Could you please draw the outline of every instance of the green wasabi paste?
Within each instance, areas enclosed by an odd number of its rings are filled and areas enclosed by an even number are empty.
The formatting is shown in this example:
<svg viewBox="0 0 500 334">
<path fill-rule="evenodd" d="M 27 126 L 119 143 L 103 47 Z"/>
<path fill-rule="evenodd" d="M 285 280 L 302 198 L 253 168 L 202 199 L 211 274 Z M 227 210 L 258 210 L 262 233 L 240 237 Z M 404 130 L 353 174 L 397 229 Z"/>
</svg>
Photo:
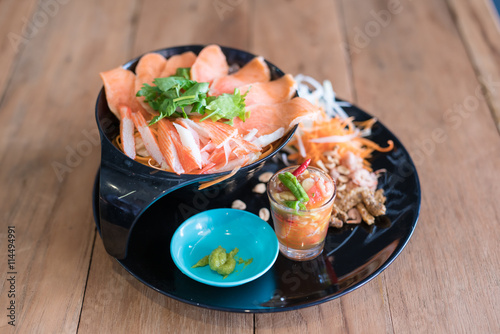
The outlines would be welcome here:
<svg viewBox="0 0 500 334">
<path fill-rule="evenodd" d="M 234 248 L 231 252 L 227 253 L 225 249 L 219 246 L 211 252 L 211 254 L 204 257 L 197 262 L 192 268 L 202 267 L 208 265 L 211 269 L 221 275 L 225 278 L 234 271 L 237 261 L 236 263 L 235 255 L 239 252 L 238 248 Z M 245 266 L 253 261 L 251 259 L 244 262 L 241 258 L 237 260 L 239 264 L 245 263 Z"/>
</svg>

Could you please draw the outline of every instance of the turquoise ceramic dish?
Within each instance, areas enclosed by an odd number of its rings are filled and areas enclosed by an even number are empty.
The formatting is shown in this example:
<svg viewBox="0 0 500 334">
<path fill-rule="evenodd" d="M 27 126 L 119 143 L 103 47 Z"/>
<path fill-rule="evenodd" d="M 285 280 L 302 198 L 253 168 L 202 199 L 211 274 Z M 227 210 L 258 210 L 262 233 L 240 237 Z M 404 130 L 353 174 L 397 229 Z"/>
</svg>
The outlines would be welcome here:
<svg viewBox="0 0 500 334">
<path fill-rule="evenodd" d="M 277 238 L 271 226 L 266 222 L 255 215 L 246 211 L 231 209 L 215 209 L 200 213 L 184 221 L 175 232 L 172 238 L 170 246 L 173 261 L 182 273 L 199 282 L 218 287 L 231 287 L 241 285 L 257 279 L 268 271 L 276 260 L 279 251 Z M 208 266 L 195 268 L 190 268 L 203 257 L 209 254 L 220 245 L 228 252 L 237 247 L 239 251 L 236 257 L 244 260 L 253 259 L 251 264 L 237 264 L 234 272 L 225 278 L 212 270 Z"/>
</svg>

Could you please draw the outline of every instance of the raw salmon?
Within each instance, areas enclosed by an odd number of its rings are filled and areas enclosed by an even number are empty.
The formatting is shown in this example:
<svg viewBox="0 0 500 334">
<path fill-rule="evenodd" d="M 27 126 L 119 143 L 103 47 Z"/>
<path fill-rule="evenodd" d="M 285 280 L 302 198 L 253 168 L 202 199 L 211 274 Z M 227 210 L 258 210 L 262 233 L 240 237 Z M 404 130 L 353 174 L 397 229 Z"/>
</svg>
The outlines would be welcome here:
<svg viewBox="0 0 500 334">
<path fill-rule="evenodd" d="M 103 82 L 106 94 L 106 98 L 110 109 L 117 118 L 122 119 L 119 110 L 120 106 L 130 106 L 133 98 L 135 86 L 135 80 L 136 78 L 134 73 L 121 67 L 119 67 L 105 72 L 101 72 L 100 75 Z"/>
<path fill-rule="evenodd" d="M 137 65 L 135 70 L 139 84 L 140 84 L 139 89 L 141 88 L 144 83 L 152 85 L 154 79 L 160 77 L 164 70 L 167 65 L 167 59 L 161 55 L 157 53 L 147 53 L 141 57 Z"/>
<path fill-rule="evenodd" d="M 227 63 L 226 58 L 219 46 L 215 45 L 209 45 L 202 49 L 199 54 L 191 68 L 191 79 L 200 82 L 207 82 L 211 83 L 215 79 L 222 77 L 227 76 L 229 68 Z"/>
<path fill-rule="evenodd" d="M 110 109 L 118 119 L 122 119 L 119 110 L 119 106 L 126 106 L 131 109 L 132 113 L 139 112 L 146 117 L 148 114 L 141 105 L 140 105 L 135 97 L 135 89 L 136 77 L 134 73 L 121 67 L 119 67 L 112 70 L 99 73 L 103 81 L 106 94 L 106 98 Z"/>
<path fill-rule="evenodd" d="M 143 84 L 147 84 L 152 85 L 155 78 L 161 77 L 162 73 L 167 65 L 167 60 L 162 55 L 155 53 L 147 53 L 141 57 L 136 67 L 135 71 L 137 76 L 135 88 L 135 92 L 139 91 L 142 88 Z M 140 103 L 145 110 L 152 114 L 157 114 L 145 101 L 144 97 L 141 96 L 136 98 Z"/>
<path fill-rule="evenodd" d="M 183 53 L 179 55 L 174 55 L 168 59 L 167 64 L 162 73 L 162 77 L 167 77 L 175 74 L 178 67 L 179 68 L 187 68 L 192 67 L 196 59 L 196 55 L 192 51 L 188 51 Z"/>
<path fill-rule="evenodd" d="M 233 94 L 235 89 L 242 86 L 259 82 L 265 82 L 270 80 L 270 72 L 269 68 L 262 57 L 255 57 L 238 71 L 230 75 L 215 79 L 210 86 L 209 94 L 213 96 L 217 96 L 224 93 Z"/>
<path fill-rule="evenodd" d="M 238 118 L 234 118 L 234 127 L 238 128 L 242 134 L 246 134 L 253 129 L 258 129 L 257 137 L 270 134 L 282 128 L 287 132 L 292 127 L 296 124 L 306 119 L 315 119 L 318 114 L 318 108 L 303 98 L 297 97 L 285 102 L 274 104 L 257 104 L 249 106 L 245 109 L 251 113 L 244 123 Z"/>
<path fill-rule="evenodd" d="M 287 74 L 276 80 L 265 82 L 255 83 L 239 87 L 240 91 L 242 95 L 248 91 L 245 101 L 246 106 L 257 104 L 271 104 L 283 102 L 289 100 L 294 96 L 297 87 L 294 78 L 289 74 Z"/>
</svg>

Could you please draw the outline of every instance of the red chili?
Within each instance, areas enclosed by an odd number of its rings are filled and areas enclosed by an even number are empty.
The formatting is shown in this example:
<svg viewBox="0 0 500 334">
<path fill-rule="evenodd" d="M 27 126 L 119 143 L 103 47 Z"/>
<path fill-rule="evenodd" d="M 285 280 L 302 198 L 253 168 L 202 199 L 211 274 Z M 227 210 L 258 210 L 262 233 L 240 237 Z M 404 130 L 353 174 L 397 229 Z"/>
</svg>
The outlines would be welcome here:
<svg viewBox="0 0 500 334">
<path fill-rule="evenodd" d="M 311 161 L 311 159 L 308 159 L 298 167 L 292 174 L 297 177 L 297 176 L 301 174 L 306 170 L 309 165 Z"/>
</svg>

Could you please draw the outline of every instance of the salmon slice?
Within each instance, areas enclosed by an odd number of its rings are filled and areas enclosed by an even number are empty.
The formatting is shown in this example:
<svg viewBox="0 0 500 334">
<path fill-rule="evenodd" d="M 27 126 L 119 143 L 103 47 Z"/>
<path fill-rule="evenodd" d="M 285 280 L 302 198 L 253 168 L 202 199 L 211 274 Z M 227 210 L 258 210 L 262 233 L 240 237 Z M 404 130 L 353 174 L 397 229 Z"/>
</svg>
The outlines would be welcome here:
<svg viewBox="0 0 500 334">
<path fill-rule="evenodd" d="M 227 76 L 229 68 L 227 63 L 226 58 L 222 51 L 218 45 L 209 45 L 202 49 L 199 54 L 191 68 L 191 79 L 200 82 L 207 82 L 211 83 L 215 79 L 222 77 Z"/>
<path fill-rule="evenodd" d="M 291 127 L 306 119 L 315 119 L 319 113 L 319 109 L 303 98 L 297 97 L 285 102 L 274 104 L 257 104 L 246 107 L 246 110 L 250 112 L 250 116 L 244 122 L 237 118 L 234 119 L 234 127 L 239 129 L 242 134 L 246 134 L 255 128 L 258 129 L 257 137 L 273 133 L 283 127 L 286 133 Z"/>
<path fill-rule="evenodd" d="M 178 138 L 175 138 L 172 131 L 173 126 L 171 127 L 167 124 L 171 122 L 165 119 L 161 119 L 158 123 L 158 137 L 159 147 L 161 152 L 165 158 L 167 163 L 170 167 L 172 171 L 179 175 L 185 172 L 180 160 L 178 152 L 176 148 L 175 141 Z"/>
<path fill-rule="evenodd" d="M 143 84 L 147 84 L 152 85 L 155 78 L 160 78 L 167 64 L 167 60 L 162 55 L 155 53 L 147 53 L 141 57 L 137 65 L 135 70 L 137 77 L 135 85 L 135 90 L 134 97 L 136 92 L 140 90 L 143 86 Z M 145 101 L 144 97 L 141 96 L 136 98 L 145 110 L 152 114 L 157 114 Z"/>
<path fill-rule="evenodd" d="M 110 109 L 117 118 L 122 119 L 119 110 L 119 106 L 126 106 L 130 108 L 132 112 L 140 112 L 145 117 L 149 117 L 148 114 L 135 97 L 135 91 L 136 75 L 132 72 L 121 67 L 119 67 L 108 71 L 99 73 L 103 81 L 106 94 L 106 98 Z"/>
<path fill-rule="evenodd" d="M 248 91 L 245 101 L 246 107 L 255 104 L 271 104 L 283 102 L 291 99 L 295 94 L 297 86 L 293 76 L 287 74 L 276 80 L 251 84 L 240 87 L 239 88 L 242 95 Z"/>
<path fill-rule="evenodd" d="M 147 53 L 141 57 L 137 65 L 135 70 L 137 77 L 138 81 L 142 88 L 142 84 L 146 83 L 147 84 L 152 85 L 154 79 L 159 78 L 167 65 L 167 59 L 163 56 L 157 53 Z"/>
<path fill-rule="evenodd" d="M 119 106 L 127 106 L 132 109 L 136 77 L 134 73 L 121 67 L 119 67 L 105 72 L 101 72 L 100 75 L 103 82 L 106 94 L 106 98 L 110 109 L 117 118 L 122 119 L 119 110 Z"/>
<path fill-rule="evenodd" d="M 134 124 L 133 122 L 130 108 L 126 106 L 120 106 L 119 110 L 121 118 L 120 127 L 120 136 L 123 148 L 125 154 L 132 159 L 136 159 L 136 154 L 134 134 Z"/>
<path fill-rule="evenodd" d="M 237 88 L 249 84 L 260 82 L 266 82 L 270 80 L 270 72 L 269 68 L 262 57 L 255 57 L 238 71 L 230 75 L 215 79 L 210 86 L 209 94 L 213 96 L 217 96 L 224 93 L 233 94 L 236 87 Z"/>
<path fill-rule="evenodd" d="M 144 143 L 145 147 L 148 152 L 153 158 L 161 167 L 165 167 L 166 160 L 162 154 L 157 141 L 150 128 L 147 124 L 145 119 L 143 115 L 137 111 L 132 114 L 132 119 L 136 127 L 139 132 Z"/>
<path fill-rule="evenodd" d="M 183 53 L 179 55 L 174 55 L 168 59 L 167 64 L 162 73 L 162 77 L 167 77 L 175 74 L 178 67 L 179 68 L 187 68 L 192 67 L 196 59 L 196 55 L 192 51 L 188 51 Z"/>
</svg>

